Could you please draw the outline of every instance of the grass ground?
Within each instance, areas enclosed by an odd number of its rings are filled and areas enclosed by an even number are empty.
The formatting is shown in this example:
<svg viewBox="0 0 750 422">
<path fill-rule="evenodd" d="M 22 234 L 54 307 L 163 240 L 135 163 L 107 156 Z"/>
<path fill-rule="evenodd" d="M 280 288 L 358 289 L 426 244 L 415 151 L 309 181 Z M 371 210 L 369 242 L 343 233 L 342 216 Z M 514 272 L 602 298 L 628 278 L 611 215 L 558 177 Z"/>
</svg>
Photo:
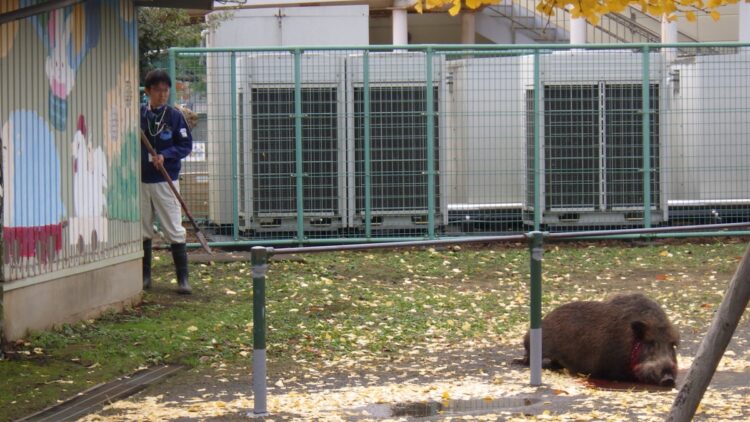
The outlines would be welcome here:
<svg viewBox="0 0 750 422">
<path fill-rule="evenodd" d="M 384 361 L 417 363 L 439 343 L 443 351 L 475 343 L 517 345 L 528 323 L 528 253 L 524 244 L 517 245 L 316 254 L 297 260 L 273 261 L 269 267 L 267 300 L 269 372 L 287 375 L 302 367 L 322 368 Z M 142 305 L 130 311 L 30 335 L 13 345 L 13 350 L 0 365 L 0 415 L 8 421 L 38 410 L 89 387 L 146 366 L 161 363 L 177 363 L 193 368 L 200 373 L 218 368 L 247 366 L 252 350 L 252 297 L 251 266 L 246 263 L 214 264 L 191 264 L 192 297 L 176 296 L 170 257 L 157 253 L 154 288 L 145 294 Z M 544 314 L 561 303 L 579 299 L 601 299 L 614 292 L 642 291 L 658 301 L 681 331 L 696 334 L 705 329 L 747 245 L 743 239 L 668 241 L 646 244 L 623 242 L 561 243 L 548 245 L 544 262 Z"/>
</svg>

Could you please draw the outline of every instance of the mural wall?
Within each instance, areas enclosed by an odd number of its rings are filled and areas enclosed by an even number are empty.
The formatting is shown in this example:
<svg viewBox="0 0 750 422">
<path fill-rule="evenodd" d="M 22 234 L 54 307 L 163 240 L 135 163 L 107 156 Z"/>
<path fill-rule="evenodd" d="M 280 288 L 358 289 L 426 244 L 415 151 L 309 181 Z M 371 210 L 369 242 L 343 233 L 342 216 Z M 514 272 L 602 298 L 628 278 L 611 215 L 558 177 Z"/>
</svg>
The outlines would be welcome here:
<svg viewBox="0 0 750 422">
<path fill-rule="evenodd" d="M 0 138 L 2 142 L 2 177 L 5 182 L 3 200 L 3 257 L 5 281 L 35 276 L 139 251 L 140 240 L 138 196 L 137 41 L 135 11 L 131 0 L 88 1 L 0 26 Z M 36 0 L 4 0 L 0 6 L 0 13 L 36 4 Z"/>
</svg>

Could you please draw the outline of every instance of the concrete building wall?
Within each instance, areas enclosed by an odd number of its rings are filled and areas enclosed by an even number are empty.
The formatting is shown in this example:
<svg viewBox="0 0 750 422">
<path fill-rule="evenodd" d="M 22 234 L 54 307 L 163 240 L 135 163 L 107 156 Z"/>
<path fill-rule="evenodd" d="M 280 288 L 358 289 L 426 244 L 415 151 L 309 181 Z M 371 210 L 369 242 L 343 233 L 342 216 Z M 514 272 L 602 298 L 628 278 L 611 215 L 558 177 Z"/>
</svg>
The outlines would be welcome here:
<svg viewBox="0 0 750 422">
<path fill-rule="evenodd" d="M 700 42 L 733 42 L 738 40 L 739 32 L 739 17 L 738 12 L 739 6 L 736 4 L 725 6 L 719 9 L 721 16 L 720 21 L 714 21 L 709 15 L 699 14 L 696 22 L 689 22 L 681 17 L 678 25 L 680 31 L 696 39 Z"/>
<path fill-rule="evenodd" d="M 140 302 L 141 298 L 142 284 L 140 278 L 133 275 L 140 275 L 141 265 L 141 258 L 137 256 L 132 259 L 45 282 L 11 289 L 4 292 L 4 323 L 5 338 L 11 340 L 26 336 L 29 331 L 49 329 L 64 324 L 97 317 L 107 310 L 119 311 Z"/>
</svg>

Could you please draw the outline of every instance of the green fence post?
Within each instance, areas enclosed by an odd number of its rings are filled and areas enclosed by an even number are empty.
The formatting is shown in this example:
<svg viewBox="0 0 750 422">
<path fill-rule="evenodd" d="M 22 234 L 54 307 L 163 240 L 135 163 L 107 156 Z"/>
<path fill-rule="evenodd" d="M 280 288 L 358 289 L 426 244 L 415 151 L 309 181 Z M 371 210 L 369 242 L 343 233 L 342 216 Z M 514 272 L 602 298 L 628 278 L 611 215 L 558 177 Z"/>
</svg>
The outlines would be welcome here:
<svg viewBox="0 0 750 422">
<path fill-rule="evenodd" d="M 370 88 L 369 79 L 369 50 L 365 50 L 363 56 L 363 100 L 364 138 L 363 136 L 364 171 L 365 185 L 364 183 L 365 219 L 365 236 L 369 239 L 372 235 L 372 225 L 371 182 L 371 132 Z"/>
<path fill-rule="evenodd" d="M 232 198 L 233 226 L 232 230 L 233 234 L 233 240 L 237 241 L 239 238 L 239 179 L 238 158 L 237 115 L 237 87 L 236 64 L 236 52 L 231 53 L 230 87 L 231 119 L 231 143 L 232 187 Z"/>
<path fill-rule="evenodd" d="M 176 74 L 176 53 L 173 48 L 168 48 L 168 72 L 172 81 L 172 85 L 170 89 L 170 95 L 167 103 L 171 106 L 174 106 L 175 100 L 177 96 L 176 81 L 177 81 Z"/>
<path fill-rule="evenodd" d="M 302 102 L 301 73 L 301 57 L 302 51 L 299 49 L 294 49 L 294 107 L 295 129 L 295 161 L 296 195 L 297 221 L 297 238 L 300 245 L 304 243 L 304 188 L 303 159 Z"/>
<path fill-rule="evenodd" d="M 537 231 L 541 230 L 542 213 L 541 206 L 541 111 L 541 94 L 540 53 L 538 49 L 535 49 L 533 59 L 533 138 L 534 142 L 533 159 L 533 173 L 534 217 L 534 230 Z"/>
<path fill-rule="evenodd" d="M 538 231 L 534 231 L 527 234 L 529 240 L 530 260 L 530 326 L 529 361 L 531 374 L 530 381 L 530 386 L 541 386 L 542 341 L 541 314 L 542 288 L 542 262 L 544 251 L 543 242 L 544 234 Z"/>
<path fill-rule="evenodd" d="M 650 103 L 650 50 L 647 44 L 643 49 L 642 84 L 642 142 L 643 176 L 643 200 L 644 208 L 643 215 L 645 228 L 651 228 L 651 157 L 650 120 L 651 116 Z"/>
<path fill-rule="evenodd" d="M 266 358 L 266 330 L 265 307 L 265 275 L 267 271 L 268 256 L 274 249 L 257 246 L 251 249 L 251 253 L 253 288 L 253 356 L 252 371 L 254 406 L 253 415 L 258 416 L 267 415 L 267 381 Z"/>
<path fill-rule="evenodd" d="M 435 116 L 433 86 L 433 51 L 430 46 L 426 50 L 425 78 L 426 92 L 426 130 L 427 138 L 426 142 L 427 176 L 427 200 L 428 222 L 428 235 L 429 239 L 435 239 L 435 200 L 436 196 L 435 171 L 435 153 L 434 148 L 435 144 L 434 121 Z"/>
</svg>

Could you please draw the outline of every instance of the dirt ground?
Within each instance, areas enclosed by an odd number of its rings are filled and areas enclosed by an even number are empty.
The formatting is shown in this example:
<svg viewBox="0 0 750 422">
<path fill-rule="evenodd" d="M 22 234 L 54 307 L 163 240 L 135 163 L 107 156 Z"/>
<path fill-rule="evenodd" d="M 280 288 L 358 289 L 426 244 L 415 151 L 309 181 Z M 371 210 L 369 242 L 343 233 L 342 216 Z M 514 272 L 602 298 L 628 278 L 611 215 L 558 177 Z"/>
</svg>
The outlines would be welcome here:
<svg viewBox="0 0 750 422">
<path fill-rule="evenodd" d="M 269 363 L 268 414 L 263 420 L 556 420 L 597 421 L 664 420 L 679 390 L 596 382 L 564 373 L 544 371 L 542 387 L 529 387 L 529 369 L 512 362 L 523 355 L 521 340 L 527 326 L 520 324 L 500 340 L 487 339 L 455 344 L 425 343 L 394 359 L 362 358 L 354 354 L 348 359 L 330 362 L 311 362 L 300 365 Z M 246 367 L 218 367 L 183 372 L 128 399 L 116 402 L 83 420 L 90 421 L 169 420 L 186 421 L 199 420 L 222 421 L 245 420 L 254 408 L 249 354 Z M 598 295 L 622 291 L 643 291 L 661 303 L 681 333 L 682 340 L 678 353 L 679 370 L 677 389 L 681 386 L 707 328 L 717 300 L 701 299 L 722 294 L 732 273 L 704 274 L 697 270 L 690 273 L 662 273 L 616 268 L 595 275 L 599 282 L 589 289 L 562 288 L 561 301 L 571 300 L 583 294 Z M 696 421 L 750 421 L 750 315 L 746 314 L 736 332 L 695 417 Z M 557 288 L 554 280 L 548 280 L 548 288 Z"/>
<path fill-rule="evenodd" d="M 628 385 L 608 385 L 604 388 L 595 387 L 589 381 L 563 373 L 543 372 L 543 387 L 529 387 L 529 369 L 512 362 L 523 353 L 521 344 L 494 345 L 475 343 L 443 350 L 424 347 L 397 361 L 383 362 L 342 362 L 317 368 L 269 368 L 268 409 L 271 413 L 264 420 L 598 420 L 664 420 L 677 391 Z M 129 399 L 118 402 L 85 419 L 89 421 L 164 420 L 190 421 L 195 420 L 227 421 L 247 419 L 253 408 L 251 376 L 249 366 L 185 372 L 150 388 Z M 750 347 L 750 325 L 745 321 L 738 329 L 696 415 L 695 421 L 750 420 Z M 703 333 L 694 333 L 685 337 L 679 353 L 680 370 L 677 388 L 681 386 Z M 413 407 L 411 415 L 394 416 L 395 404 L 423 403 L 427 401 L 448 404 L 443 413 L 425 417 L 424 407 Z M 451 410 L 451 401 L 465 404 L 461 410 Z"/>
</svg>

